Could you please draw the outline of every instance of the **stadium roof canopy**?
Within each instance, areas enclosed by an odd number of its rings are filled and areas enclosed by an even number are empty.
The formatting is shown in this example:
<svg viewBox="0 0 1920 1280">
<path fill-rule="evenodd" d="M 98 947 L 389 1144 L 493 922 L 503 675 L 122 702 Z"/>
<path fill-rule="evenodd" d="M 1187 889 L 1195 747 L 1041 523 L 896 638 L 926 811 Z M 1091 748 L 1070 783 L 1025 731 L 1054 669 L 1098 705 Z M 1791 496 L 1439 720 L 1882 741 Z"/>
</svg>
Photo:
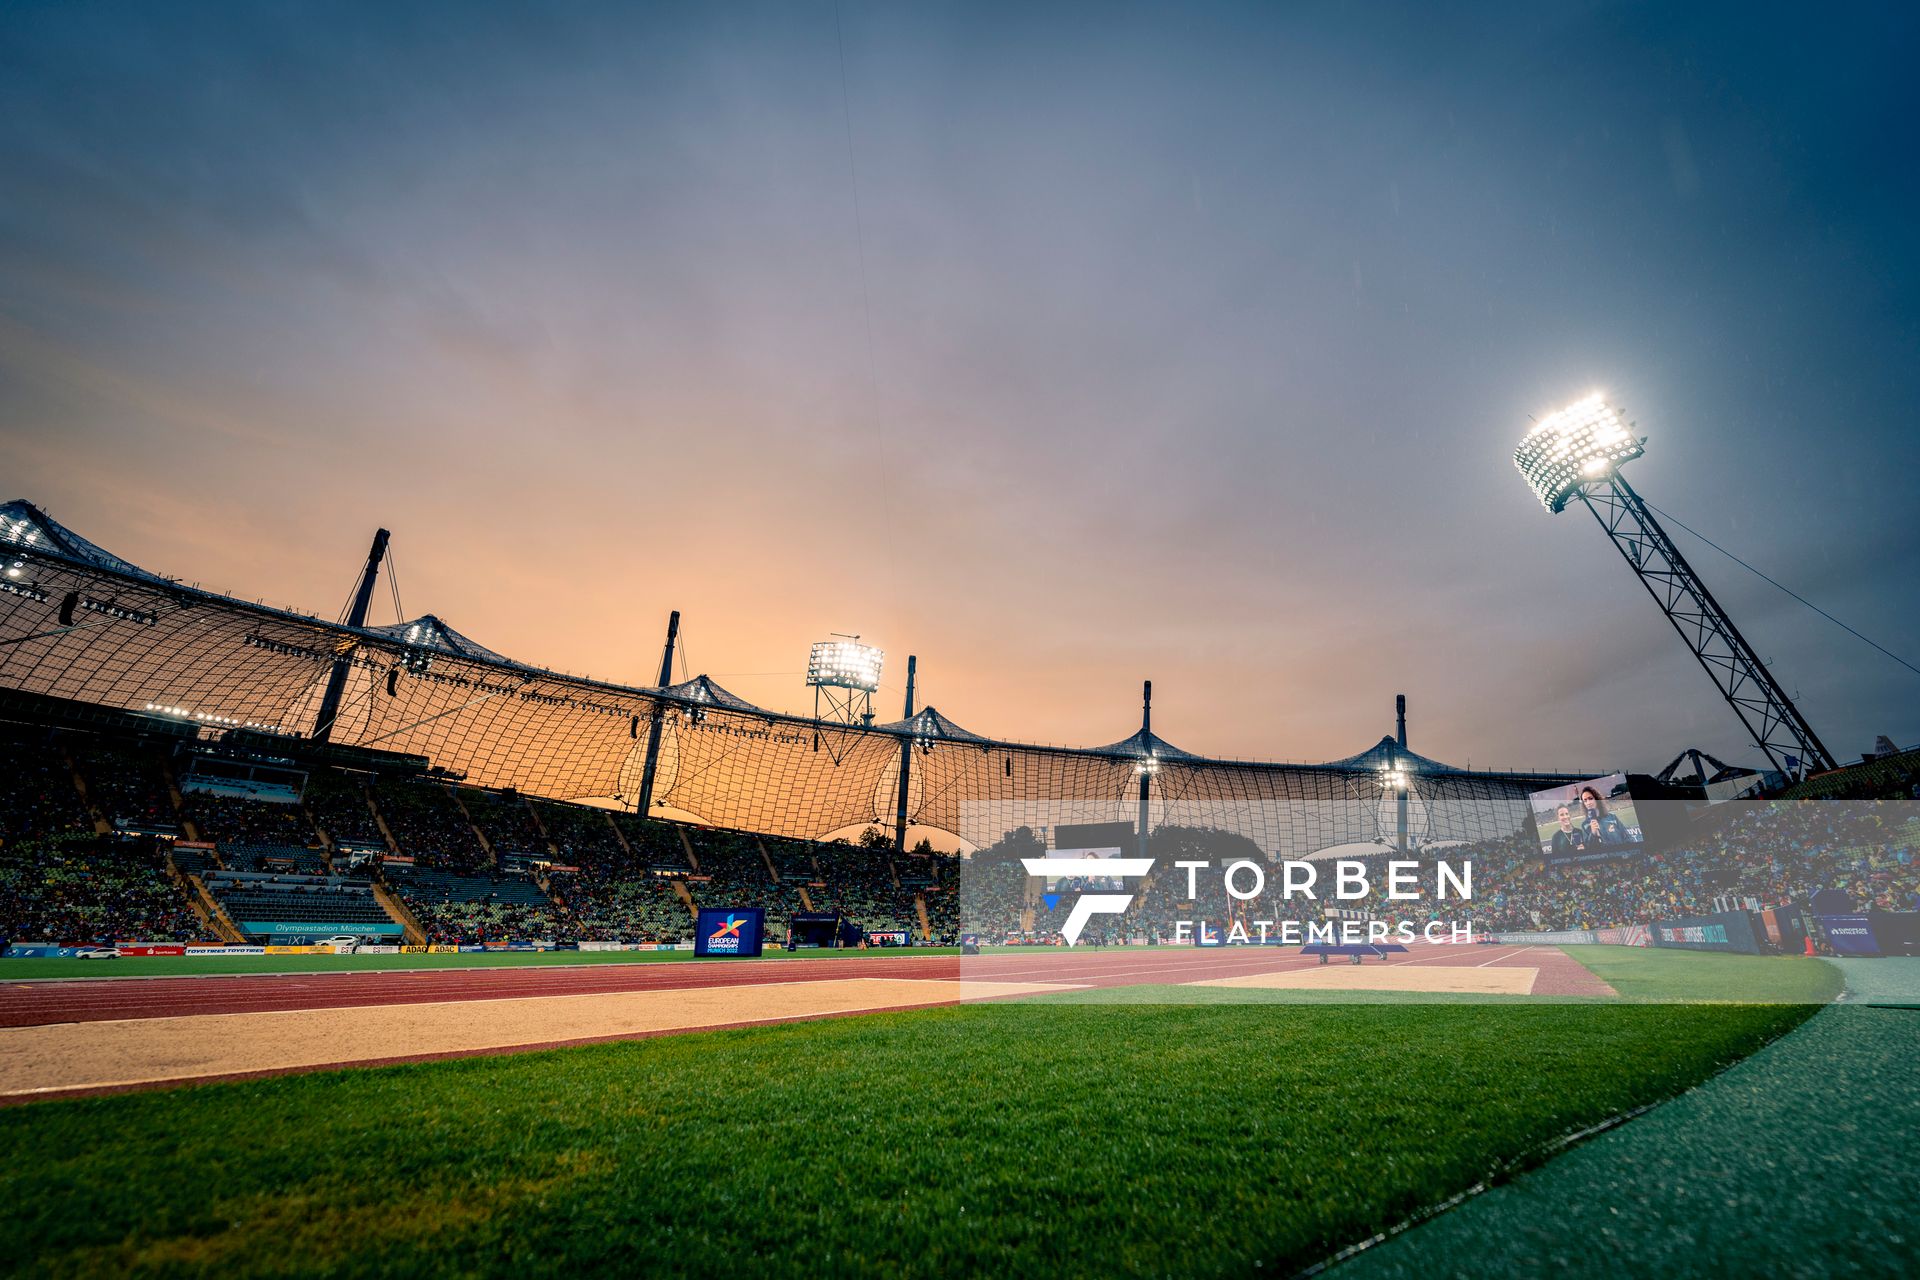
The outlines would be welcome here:
<svg viewBox="0 0 1920 1280">
<path fill-rule="evenodd" d="M 370 632 L 386 636 L 415 650 L 444 654 L 496 664 L 509 662 L 503 656 L 472 641 L 432 614 L 427 614 L 408 622 L 365 628 Z"/>
<path fill-rule="evenodd" d="M 654 722 L 661 728 L 655 792 L 656 810 L 722 826 L 807 838 L 894 818 L 901 767 L 909 771 L 909 820 L 981 845 L 1016 827 L 1132 818 L 1143 775 L 1150 775 L 1151 820 L 1240 831 L 1277 856 L 1391 834 L 1398 797 L 1384 775 L 1396 766 L 1408 780 L 1416 840 L 1470 840 L 1509 835 L 1524 821 L 1526 792 L 1593 774 L 1471 771 L 1409 753 L 1388 739 L 1358 755 L 1316 766 L 1215 759 L 1186 752 L 1144 731 L 1099 748 L 1063 748 L 1000 740 L 965 729 L 930 707 L 903 721 L 862 728 L 759 708 L 702 676 L 663 688 L 624 685 L 565 674 L 507 658 L 467 638 L 433 613 L 396 625 L 359 628 L 218 594 L 140 569 L 60 525 L 29 502 L 0 504 L 0 687 L 198 724 L 208 737 L 243 727 L 299 739 L 312 733 L 326 684 L 337 666 L 346 676 L 332 742 L 420 756 L 472 783 L 562 799 L 609 799 L 634 805 Z"/>
</svg>

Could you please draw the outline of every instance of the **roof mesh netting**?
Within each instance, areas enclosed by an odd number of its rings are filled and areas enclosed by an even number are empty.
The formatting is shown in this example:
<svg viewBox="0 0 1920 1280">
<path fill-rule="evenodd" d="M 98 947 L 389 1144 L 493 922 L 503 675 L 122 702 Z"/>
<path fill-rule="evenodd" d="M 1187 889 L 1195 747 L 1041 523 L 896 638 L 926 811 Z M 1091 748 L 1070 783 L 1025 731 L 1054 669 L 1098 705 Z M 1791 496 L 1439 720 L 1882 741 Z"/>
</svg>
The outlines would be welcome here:
<svg viewBox="0 0 1920 1280">
<path fill-rule="evenodd" d="M 635 804 L 653 720 L 662 721 L 654 803 L 709 824 L 814 839 L 864 823 L 892 824 L 903 757 L 909 758 L 909 820 L 981 845 L 1018 826 L 1133 818 L 1142 773 L 1150 774 L 1151 820 L 1238 830 L 1277 856 L 1392 835 L 1397 797 L 1383 777 L 1392 765 L 1406 772 L 1412 836 L 1430 842 L 1510 835 L 1525 821 L 1525 794 L 1575 775 L 1472 772 L 1412 755 L 1388 739 L 1363 754 L 1321 766 L 1216 760 L 1188 754 L 1143 731 L 1107 747 L 1075 750 L 1002 741 L 968 731 L 929 707 L 907 720 L 863 728 L 756 708 L 703 676 L 665 688 L 632 687 L 571 676 L 512 661 L 470 640 L 433 614 L 390 626 L 354 628 L 201 590 L 141 570 L 66 530 L 26 501 L 0 505 L 0 688 L 200 721 L 213 730 L 248 726 L 300 737 L 312 732 L 329 675 L 338 663 L 347 674 L 332 742 L 424 756 L 472 783 L 561 799 L 618 799 Z"/>
</svg>

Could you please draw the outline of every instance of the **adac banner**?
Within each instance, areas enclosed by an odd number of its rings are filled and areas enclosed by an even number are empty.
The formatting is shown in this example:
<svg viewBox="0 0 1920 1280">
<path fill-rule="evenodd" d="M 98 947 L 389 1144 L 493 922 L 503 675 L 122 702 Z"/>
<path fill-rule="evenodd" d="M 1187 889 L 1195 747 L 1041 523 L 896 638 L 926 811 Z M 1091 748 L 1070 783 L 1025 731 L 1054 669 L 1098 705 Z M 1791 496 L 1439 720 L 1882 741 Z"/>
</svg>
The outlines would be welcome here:
<svg viewBox="0 0 1920 1280">
<path fill-rule="evenodd" d="M 1871 921 L 1866 914 L 1847 914 L 1843 915 L 1821 915 L 1816 917 L 1829 945 L 1835 954 L 1845 956 L 1877 956 L 1882 953 Z"/>
<path fill-rule="evenodd" d="M 759 908 L 734 908 L 725 910 L 701 909 L 696 919 L 694 950 L 696 956 L 756 957 L 762 954 L 764 910 Z"/>
</svg>

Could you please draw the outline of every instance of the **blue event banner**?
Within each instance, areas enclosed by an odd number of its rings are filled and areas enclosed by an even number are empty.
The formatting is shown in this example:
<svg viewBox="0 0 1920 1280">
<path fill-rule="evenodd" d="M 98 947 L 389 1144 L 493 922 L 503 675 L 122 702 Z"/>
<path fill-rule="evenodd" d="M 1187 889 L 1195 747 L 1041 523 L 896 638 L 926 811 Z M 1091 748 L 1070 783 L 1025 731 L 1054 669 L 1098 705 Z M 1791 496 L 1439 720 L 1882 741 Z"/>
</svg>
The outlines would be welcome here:
<svg viewBox="0 0 1920 1280">
<path fill-rule="evenodd" d="M 1845 914 L 1841 915 L 1819 915 L 1817 919 L 1829 945 L 1836 954 L 1844 956 L 1878 956 L 1882 952 L 1869 916 L 1865 914 Z"/>
<path fill-rule="evenodd" d="M 764 928 L 764 910 L 759 908 L 735 908 L 731 909 L 700 909 L 696 920 L 694 952 L 696 956 L 756 957 L 762 954 Z"/>
</svg>

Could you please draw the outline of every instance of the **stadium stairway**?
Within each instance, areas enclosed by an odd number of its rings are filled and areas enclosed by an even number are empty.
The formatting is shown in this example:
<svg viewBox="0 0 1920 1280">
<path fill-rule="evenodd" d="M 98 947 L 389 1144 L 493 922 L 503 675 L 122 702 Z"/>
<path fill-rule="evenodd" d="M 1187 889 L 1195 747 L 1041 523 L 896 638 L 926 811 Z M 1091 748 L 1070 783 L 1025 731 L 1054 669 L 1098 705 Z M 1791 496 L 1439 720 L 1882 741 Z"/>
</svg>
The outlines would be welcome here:
<svg viewBox="0 0 1920 1280">
<path fill-rule="evenodd" d="M 187 806 L 174 769 L 171 760 L 163 758 L 160 763 L 171 806 L 187 839 L 197 842 L 203 839 L 196 824 L 188 815 Z"/>
<path fill-rule="evenodd" d="M 368 806 L 372 815 L 390 854 L 397 855 L 401 853 L 400 844 L 384 816 L 380 811 L 371 790 L 369 790 L 367 797 Z"/>
<path fill-rule="evenodd" d="M 219 937 L 219 929 L 203 903 L 189 877 L 178 865 L 170 849 L 165 856 L 164 863 L 167 876 L 186 901 L 205 930 L 206 936 Z"/>
<path fill-rule="evenodd" d="M 930 942 L 932 938 L 932 930 L 924 894 L 916 890 L 914 897 L 914 907 L 919 923 L 923 942 Z M 896 873 L 896 887 L 898 882 Z"/>
<path fill-rule="evenodd" d="M 498 857 L 489 838 L 474 820 L 458 787 L 445 788 L 453 799 L 456 806 L 477 840 L 486 857 L 489 864 L 496 867 L 500 866 Z"/>
<path fill-rule="evenodd" d="M 86 812 L 91 816 L 96 834 L 103 835 L 111 834 L 114 829 L 102 808 L 93 801 L 74 755 L 62 744 L 58 749 Z"/>
<path fill-rule="evenodd" d="M 405 945 L 425 946 L 428 942 L 426 931 L 411 910 L 382 880 L 374 879 L 372 885 L 375 899 L 394 921 L 402 926 Z"/>
<path fill-rule="evenodd" d="M 198 916 L 208 925 L 222 942 L 231 945 L 246 945 L 249 941 L 219 902 L 215 899 L 199 876 L 188 874 L 183 877 L 190 888 L 189 902 Z M 175 867 L 175 875 L 181 874 Z M 173 865 L 169 857 L 169 867 Z"/>
<path fill-rule="evenodd" d="M 548 831 L 537 808 L 528 796 L 521 794 L 518 800 L 525 809 L 534 829 L 544 844 L 549 855 L 557 862 L 561 858 L 560 849 Z M 535 879 L 544 881 L 544 875 Z M 544 892 L 547 887 L 543 882 L 542 887 Z"/>
<path fill-rule="evenodd" d="M 762 840 L 757 835 L 753 837 L 754 846 L 759 852 L 764 866 L 772 883 L 776 885 L 781 884 L 781 878 Z M 807 910 L 812 910 L 810 905 Z"/>
<path fill-rule="evenodd" d="M 302 799 L 299 804 L 300 811 L 319 839 L 318 847 L 327 871 L 330 875 L 333 870 L 333 857 L 337 849 L 332 836 L 320 823 L 312 808 Z"/>
<path fill-rule="evenodd" d="M 634 858 L 634 852 L 632 846 L 621 827 L 614 819 L 612 812 L 608 811 L 604 815 L 607 825 L 613 833 L 617 843 L 630 861 Z"/>
<path fill-rule="evenodd" d="M 689 912 L 690 917 L 697 918 L 698 912 L 697 907 L 685 882 L 677 877 L 669 881 L 676 895 L 683 901 Z"/>
</svg>

